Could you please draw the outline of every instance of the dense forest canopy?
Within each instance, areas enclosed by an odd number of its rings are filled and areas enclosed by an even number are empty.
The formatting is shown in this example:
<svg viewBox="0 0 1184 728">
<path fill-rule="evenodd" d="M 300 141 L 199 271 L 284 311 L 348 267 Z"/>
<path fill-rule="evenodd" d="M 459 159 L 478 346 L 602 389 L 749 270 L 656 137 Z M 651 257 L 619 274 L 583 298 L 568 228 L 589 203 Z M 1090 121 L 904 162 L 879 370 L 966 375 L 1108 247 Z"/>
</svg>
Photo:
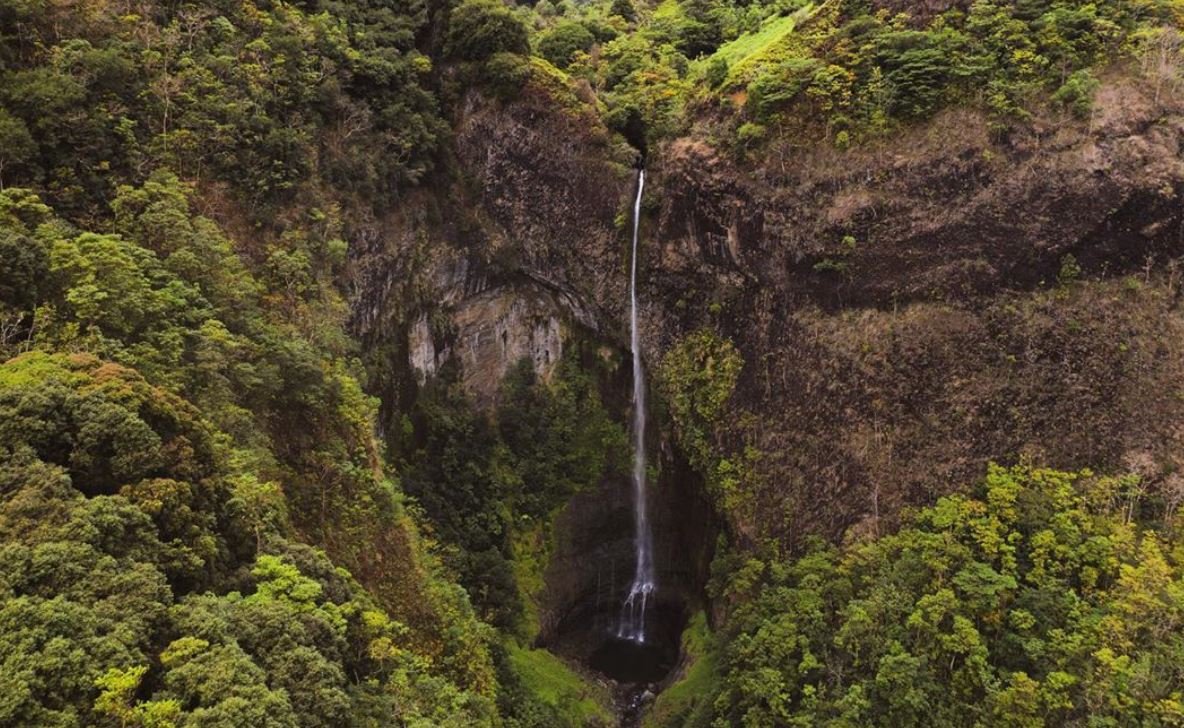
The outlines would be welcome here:
<svg viewBox="0 0 1184 728">
<path fill-rule="evenodd" d="M 621 343 L 583 335 L 543 376 L 529 358 L 509 364 L 489 407 L 474 402 L 454 361 L 396 397 L 355 325 L 359 248 L 398 215 L 419 216 L 451 232 L 489 221 L 453 220 L 425 195 L 462 198 L 471 183 L 453 146 L 456 121 L 476 108 L 504 109 L 540 97 L 571 122 L 556 135 L 594 126 L 641 153 L 678 138 L 702 139 L 741 165 L 786 148 L 854 150 L 908 131 L 957 106 L 982 112 L 999 139 L 1047 111 L 1087 121 L 1106 74 L 1132 74 L 1159 97 L 1180 90 L 1181 0 L 767 0 L 606 0 L 214 1 L 0 0 L 0 724 L 14 726 L 606 726 L 614 719 L 604 685 L 535 645 L 548 557 L 557 546 L 556 517 L 574 496 L 628 475 L 627 404 L 613 391 Z M 1178 473 L 1059 471 L 1028 462 L 990 470 L 877 532 L 802 548 L 767 534 L 722 531 L 709 585 L 692 611 L 678 673 L 645 719 L 653 726 L 1184 725 L 1184 561 Z M 663 429 L 654 446 L 685 459 L 723 524 L 745 521 L 759 509 L 754 469 L 760 450 L 721 448 L 721 414 L 749 362 L 723 332 L 706 328 L 683 335 L 651 364 Z M 494 278 L 525 254 L 514 250 L 481 260 Z M 423 292 L 408 273 L 405 319 Z M 448 337 L 450 321 L 425 316 L 425 327 Z M 1081 273 L 1070 257 L 1062 290 Z"/>
</svg>

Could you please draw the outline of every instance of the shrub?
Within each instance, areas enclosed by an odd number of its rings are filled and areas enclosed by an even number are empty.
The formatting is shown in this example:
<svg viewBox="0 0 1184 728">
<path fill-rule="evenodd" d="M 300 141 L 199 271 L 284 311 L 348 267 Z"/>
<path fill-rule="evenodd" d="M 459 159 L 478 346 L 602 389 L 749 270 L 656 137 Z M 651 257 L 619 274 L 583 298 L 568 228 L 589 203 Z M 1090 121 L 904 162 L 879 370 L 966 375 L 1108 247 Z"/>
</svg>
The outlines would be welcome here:
<svg viewBox="0 0 1184 728">
<path fill-rule="evenodd" d="M 452 10 L 445 45 L 445 53 L 452 58 L 465 61 L 483 61 L 498 53 L 515 53 L 525 55 L 529 53 L 528 31 L 523 22 L 515 16 L 511 10 L 497 0 L 467 0 Z"/>
<path fill-rule="evenodd" d="M 538 53 L 543 57 L 559 68 L 566 68 L 571 64 L 577 52 L 590 50 L 597 39 L 584 24 L 577 22 L 564 22 L 543 34 L 538 43 Z"/>
<path fill-rule="evenodd" d="M 503 100 L 509 100 L 516 97 L 529 78 L 531 73 L 530 62 L 526 57 L 512 53 L 503 52 L 494 54 L 486 63 L 482 70 L 482 77 L 487 87 L 494 95 Z"/>
<path fill-rule="evenodd" d="M 1066 81 L 1052 96 L 1055 101 L 1070 110 L 1078 117 L 1086 117 L 1091 112 L 1094 94 L 1100 84 L 1088 69 L 1083 69 L 1070 75 Z"/>
<path fill-rule="evenodd" d="M 706 69 L 705 79 L 709 86 L 713 88 L 717 88 L 723 85 L 727 78 L 729 67 L 725 58 L 713 58 Z"/>
<path fill-rule="evenodd" d="M 634 22 L 637 18 L 636 11 L 630 0 L 613 0 L 610 10 L 610 15 L 618 16 L 630 22 Z"/>
</svg>

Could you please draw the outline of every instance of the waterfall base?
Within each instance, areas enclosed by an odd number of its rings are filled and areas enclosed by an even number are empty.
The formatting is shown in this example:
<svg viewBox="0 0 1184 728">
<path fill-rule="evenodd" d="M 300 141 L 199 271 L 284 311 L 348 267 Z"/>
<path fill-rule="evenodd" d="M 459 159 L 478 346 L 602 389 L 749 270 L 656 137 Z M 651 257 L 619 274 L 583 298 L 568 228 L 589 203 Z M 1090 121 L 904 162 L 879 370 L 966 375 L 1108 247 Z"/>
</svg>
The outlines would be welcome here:
<svg viewBox="0 0 1184 728">
<path fill-rule="evenodd" d="M 554 639 L 543 646 L 558 654 L 585 665 L 591 670 L 618 684 L 635 684 L 652 687 L 660 683 L 677 664 L 680 657 L 682 633 L 687 617 L 683 602 L 671 599 L 651 604 L 647 614 L 647 635 L 644 643 L 617 636 L 617 614 L 615 609 L 598 612 L 581 609 L 573 612 Z"/>
<path fill-rule="evenodd" d="M 614 637 L 609 639 L 599 646 L 590 656 L 589 665 L 592 669 L 607 676 L 618 682 L 629 683 L 654 684 L 662 681 L 678 661 L 679 652 L 676 645 L 649 642 L 642 644 L 626 639 L 618 639 Z"/>
</svg>

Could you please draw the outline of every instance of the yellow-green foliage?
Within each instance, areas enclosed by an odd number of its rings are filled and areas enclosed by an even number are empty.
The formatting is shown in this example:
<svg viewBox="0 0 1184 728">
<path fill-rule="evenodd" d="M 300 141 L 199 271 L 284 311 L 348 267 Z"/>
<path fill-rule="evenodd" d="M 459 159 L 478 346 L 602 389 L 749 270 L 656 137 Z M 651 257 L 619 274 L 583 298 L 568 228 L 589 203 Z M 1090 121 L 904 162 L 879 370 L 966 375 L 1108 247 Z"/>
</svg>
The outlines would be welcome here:
<svg viewBox="0 0 1184 728">
<path fill-rule="evenodd" d="M 735 387 L 743 364 L 742 357 L 731 341 L 705 328 L 684 338 L 663 356 L 658 375 L 667 406 L 693 457 L 704 463 L 710 458 L 710 435 Z"/>
<path fill-rule="evenodd" d="M 561 722 L 554 724 L 555 728 L 577 728 L 614 725 L 613 716 L 610 708 L 611 700 L 607 690 L 576 673 L 557 657 L 546 650 L 522 648 L 515 645 L 509 648 L 509 663 L 525 688 L 538 700 L 553 710 Z"/>
<path fill-rule="evenodd" d="M 544 575 L 553 549 L 552 528 L 550 523 L 539 520 L 518 529 L 512 535 L 512 554 L 513 570 L 518 590 L 523 600 L 523 609 L 517 633 L 524 643 L 529 643 L 539 631 L 538 600 L 545 586 Z"/>
<path fill-rule="evenodd" d="M 599 109 L 593 104 L 579 97 L 575 91 L 572 78 L 564 71 L 556 67 L 548 61 L 539 57 L 531 57 L 530 62 L 530 74 L 529 85 L 547 94 L 557 107 L 568 113 L 579 124 L 581 129 L 589 134 L 604 135 L 604 127 L 599 115 Z"/>
<path fill-rule="evenodd" d="M 1158 532 L 1130 520 L 1131 505 L 1142 493 L 1137 480 L 1033 468 L 992 466 L 974 496 L 951 495 L 912 516 L 898 533 L 840 548 L 819 545 L 795 562 L 750 560 L 724 577 L 720 596 L 736 606 L 724 630 L 720 690 L 712 699 L 715 726 L 829 725 L 934 726 L 990 725 L 1026 726 L 1175 725 L 1183 713 L 1184 678 L 1178 668 L 1184 656 L 1184 561 L 1178 530 Z"/>
<path fill-rule="evenodd" d="M 711 713 L 710 697 L 714 686 L 718 680 L 718 658 L 712 642 L 713 636 L 707 622 L 706 612 L 700 611 L 693 616 L 682 635 L 682 651 L 685 668 L 675 683 L 659 694 L 644 721 L 644 728 L 697 728 L 709 725 Z"/>
<path fill-rule="evenodd" d="M 88 355 L 31 351 L 0 364 L 0 654 L 7 655 L 0 681 L 10 699 L 0 703 L 0 724 L 17 727 L 90 724 L 92 712 L 123 725 L 199 724 L 229 728 L 241 725 L 320 728 L 339 724 L 343 716 L 382 713 L 409 725 L 487 726 L 493 720 L 493 674 L 485 634 L 459 593 L 451 604 L 436 597 L 445 586 L 423 566 L 415 546 L 377 585 L 399 582 L 421 595 L 422 607 L 397 613 L 446 643 L 434 654 L 346 571 L 334 565 L 322 552 L 292 541 L 286 526 L 282 491 L 241 487 L 260 480 L 255 472 L 233 473 L 225 435 L 216 431 L 187 400 L 150 383 L 135 370 Z"/>
<path fill-rule="evenodd" d="M 743 364 L 742 357 L 730 340 L 721 337 L 712 330 L 705 329 L 687 336 L 664 355 L 657 372 L 661 392 L 674 424 L 676 434 L 691 463 L 707 481 L 708 487 L 728 513 L 750 501 L 744 489 L 751 481 L 752 465 L 760 453 L 750 450 L 729 458 L 716 447 L 716 429 L 737 383 Z"/>
<path fill-rule="evenodd" d="M 722 61 L 727 63 L 729 72 L 726 83 L 730 85 L 747 83 L 762 65 L 779 62 L 792 53 L 796 46 L 800 51 L 801 42 L 795 43 L 792 37 L 797 26 L 813 9 L 812 3 L 794 13 L 784 16 L 770 16 L 758 31 L 745 34 L 723 45 L 714 54 L 696 63 L 701 67 L 708 67 L 712 62 Z"/>
<path fill-rule="evenodd" d="M 146 625 L 139 613 L 156 614 L 197 589 L 224 593 L 243 581 L 230 575 L 252 562 L 258 550 L 293 550 L 296 536 L 320 545 L 370 591 L 355 596 L 400 620 L 410 663 L 397 678 L 370 665 L 339 665 L 342 645 L 324 645 L 331 672 L 374 684 L 378 701 L 408 690 L 427 714 L 455 699 L 474 706 L 452 711 L 475 720 L 490 712 L 496 679 L 489 649 L 490 631 L 476 619 L 462 589 L 446 582 L 425 552 L 385 470 L 373 432 L 377 403 L 360 389 L 356 365 L 347 359 L 341 298 L 331 282 L 340 259 L 333 218 L 318 214 L 318 231 L 294 233 L 256 272 L 248 269 L 219 225 L 190 209 L 190 189 L 173 174 L 159 170 L 140 185 L 121 185 L 113 201 L 113 233 L 80 232 L 25 189 L 0 190 L 0 316 L 15 309 L 18 336 L 0 341 L 0 357 L 32 348 L 0 365 L 0 473 L 22 487 L 0 488 L 0 509 L 19 509 L 0 517 L 0 546 L 16 560 L 0 579 L 0 620 L 40 619 L 41 600 L 55 597 L 55 587 L 40 587 L 16 551 L 38 554 L 48 548 L 26 525 L 46 521 L 26 514 L 30 502 L 88 519 L 87 509 L 113 509 L 121 514 L 110 527 L 135 531 L 136 537 L 103 536 L 98 556 L 83 530 L 56 537 L 61 576 L 102 559 L 150 584 L 127 611 L 112 615 L 110 631 L 142 640 L 133 652 L 104 650 L 115 663 L 86 663 L 69 682 L 42 681 L 23 674 L 10 687 L 25 696 L 14 707 L 36 725 L 51 721 L 52 706 L 90 706 L 99 670 L 128 670 L 152 656 L 145 649 L 170 628 L 158 617 Z M 229 660 L 249 683 L 272 668 L 265 655 L 215 644 L 206 668 Z M 301 706 L 316 690 L 292 690 L 296 713 L 315 715 Z M 88 597 L 71 606 L 83 621 L 93 606 Z M 112 697 L 103 710 L 136 711 Z M 340 615 L 323 621 L 340 636 L 343 625 Z M 280 696 L 259 694 L 275 704 L 276 715 L 283 715 Z M 104 689 L 125 686 L 126 680 L 113 680 Z"/>
</svg>

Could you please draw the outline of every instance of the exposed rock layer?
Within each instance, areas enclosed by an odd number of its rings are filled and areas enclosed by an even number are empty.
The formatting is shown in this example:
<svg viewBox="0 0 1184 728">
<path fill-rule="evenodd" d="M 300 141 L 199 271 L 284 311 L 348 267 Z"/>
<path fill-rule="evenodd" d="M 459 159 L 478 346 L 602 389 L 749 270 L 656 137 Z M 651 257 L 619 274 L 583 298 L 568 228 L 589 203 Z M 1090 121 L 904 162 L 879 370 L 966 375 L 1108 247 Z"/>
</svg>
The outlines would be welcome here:
<svg viewBox="0 0 1184 728">
<path fill-rule="evenodd" d="M 772 146 L 758 162 L 738 163 L 698 139 L 679 139 L 652 151 L 643 229 L 641 297 L 644 351 L 651 365 L 685 333 L 707 326 L 734 340 L 746 359 L 740 386 L 718 431 L 722 453 L 753 445 L 762 452 L 748 505 L 724 514 L 735 533 L 797 539 L 810 532 L 836 537 L 855 528 L 876 528 L 905 504 L 923 502 L 980 478 L 985 462 L 1026 456 L 1053 466 L 1123 469 L 1133 462 L 1152 475 L 1172 466 L 1181 442 L 1184 373 L 1174 257 L 1181 253 L 1184 119 L 1177 99 L 1155 98 L 1147 87 L 1118 80 L 1103 85 L 1093 119 L 1079 121 L 1049 114 L 1001 139 L 977 112 L 951 111 L 890 141 L 847 152 Z M 510 359 L 526 353 L 542 371 L 562 346 L 563 335 L 589 336 L 625 348 L 628 248 L 624 227 L 632 185 L 628 151 L 612 143 L 590 107 L 562 108 L 537 88 L 509 107 L 469 97 L 456 123 L 457 183 L 424 207 L 438 212 L 393 221 L 359 247 L 359 328 L 371 341 L 393 336 L 397 369 L 450 351 L 464 356 L 466 335 L 486 331 L 506 342 L 465 360 L 469 385 L 479 399 L 489 399 Z M 544 634 L 551 634 L 590 593 L 605 558 L 628 549 L 627 497 L 607 489 L 575 498 L 560 524 L 566 546 L 550 576 Z M 673 540 L 679 547 L 710 536 L 706 531 Z"/>
</svg>

